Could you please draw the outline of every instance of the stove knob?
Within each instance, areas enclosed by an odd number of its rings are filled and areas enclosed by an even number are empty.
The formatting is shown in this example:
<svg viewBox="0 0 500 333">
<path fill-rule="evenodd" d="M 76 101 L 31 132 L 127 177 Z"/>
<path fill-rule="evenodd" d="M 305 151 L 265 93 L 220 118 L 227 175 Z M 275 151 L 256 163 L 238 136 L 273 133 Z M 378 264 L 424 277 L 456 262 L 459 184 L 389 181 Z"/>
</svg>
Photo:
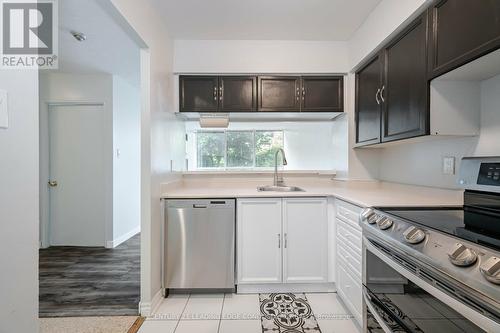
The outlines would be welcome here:
<svg viewBox="0 0 500 333">
<path fill-rule="evenodd" d="M 500 258 L 494 257 L 490 257 L 484 264 L 480 266 L 480 270 L 483 276 L 489 281 L 495 284 L 500 285 Z"/>
<path fill-rule="evenodd" d="M 406 241 L 407 242 L 411 244 L 418 244 L 422 242 L 425 239 L 426 235 L 424 231 L 416 227 L 413 226 L 409 228 L 403 233 L 403 235 Z"/>
<path fill-rule="evenodd" d="M 458 242 L 454 247 L 448 254 L 449 259 L 454 265 L 464 267 L 472 265 L 477 261 L 477 253 L 473 250 Z"/>
<path fill-rule="evenodd" d="M 360 221 L 363 222 L 368 221 L 371 217 L 376 216 L 376 215 L 373 209 L 371 208 L 366 208 L 368 209 L 364 209 L 360 215 Z"/>
<path fill-rule="evenodd" d="M 382 230 L 385 230 L 390 228 L 393 224 L 393 221 L 390 219 L 386 217 L 382 217 L 377 220 L 378 227 Z"/>
<path fill-rule="evenodd" d="M 380 217 L 376 214 L 374 214 L 370 216 L 367 220 L 368 223 L 371 224 L 375 224 L 379 218 Z"/>
</svg>

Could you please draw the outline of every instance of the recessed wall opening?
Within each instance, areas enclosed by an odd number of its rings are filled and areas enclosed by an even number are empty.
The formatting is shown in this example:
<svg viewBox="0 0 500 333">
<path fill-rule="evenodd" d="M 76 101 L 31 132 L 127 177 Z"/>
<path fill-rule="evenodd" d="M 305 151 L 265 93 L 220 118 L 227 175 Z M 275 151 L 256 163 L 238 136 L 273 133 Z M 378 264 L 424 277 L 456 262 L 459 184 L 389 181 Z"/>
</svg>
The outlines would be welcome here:
<svg viewBox="0 0 500 333">
<path fill-rule="evenodd" d="M 66 317 L 131 316 L 127 320 L 133 323 L 139 312 L 141 274 L 140 270 L 141 254 L 141 113 L 145 111 L 141 98 L 145 88 L 141 86 L 141 69 L 145 69 L 143 48 L 112 12 L 113 8 L 106 2 L 69 0 L 60 3 L 60 49 L 59 70 L 40 72 L 40 240 L 39 263 L 39 316 L 44 324 L 50 326 L 46 318 Z M 86 39 L 81 41 L 74 38 L 74 30 L 86 35 Z"/>
</svg>

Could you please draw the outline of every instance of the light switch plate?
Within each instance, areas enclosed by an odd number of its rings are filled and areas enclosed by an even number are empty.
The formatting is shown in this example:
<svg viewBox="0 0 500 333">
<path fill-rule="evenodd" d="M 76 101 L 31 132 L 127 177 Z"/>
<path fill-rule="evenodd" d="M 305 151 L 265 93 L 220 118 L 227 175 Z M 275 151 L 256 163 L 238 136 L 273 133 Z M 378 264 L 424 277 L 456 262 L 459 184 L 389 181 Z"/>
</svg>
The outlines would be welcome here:
<svg viewBox="0 0 500 333">
<path fill-rule="evenodd" d="M 450 156 L 446 157 L 443 157 L 443 174 L 448 175 L 454 175 L 455 173 L 455 157 L 451 157 Z"/>
<path fill-rule="evenodd" d="M 8 96 L 7 91 L 3 90 L 0 90 L 0 128 L 6 129 L 9 125 L 8 108 Z"/>
</svg>

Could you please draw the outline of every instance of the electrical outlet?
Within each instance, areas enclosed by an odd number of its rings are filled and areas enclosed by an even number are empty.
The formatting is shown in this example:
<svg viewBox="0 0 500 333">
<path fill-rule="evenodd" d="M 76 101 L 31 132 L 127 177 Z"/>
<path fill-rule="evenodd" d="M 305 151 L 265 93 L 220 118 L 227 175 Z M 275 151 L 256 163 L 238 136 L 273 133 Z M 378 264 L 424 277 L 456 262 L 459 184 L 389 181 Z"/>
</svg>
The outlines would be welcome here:
<svg viewBox="0 0 500 333">
<path fill-rule="evenodd" d="M 455 175 L 455 157 L 443 157 L 443 174 L 448 175 Z"/>
<path fill-rule="evenodd" d="M 3 90 L 0 90 L 0 128 L 2 128 L 6 129 L 9 127 L 8 106 L 8 96 L 7 91 Z"/>
</svg>

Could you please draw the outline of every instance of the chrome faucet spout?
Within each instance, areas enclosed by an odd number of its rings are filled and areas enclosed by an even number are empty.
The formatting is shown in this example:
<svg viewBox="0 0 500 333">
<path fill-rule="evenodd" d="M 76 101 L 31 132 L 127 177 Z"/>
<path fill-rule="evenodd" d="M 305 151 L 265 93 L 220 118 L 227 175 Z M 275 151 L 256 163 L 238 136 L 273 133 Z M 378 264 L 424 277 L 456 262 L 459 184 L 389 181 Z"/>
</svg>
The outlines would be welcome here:
<svg viewBox="0 0 500 333">
<path fill-rule="evenodd" d="M 287 164 L 287 162 L 284 150 L 282 148 L 278 148 L 278 149 L 275 154 L 275 163 L 274 176 L 274 180 L 273 185 L 276 186 L 284 186 L 284 180 L 282 174 L 280 177 L 278 174 L 278 155 L 281 151 L 283 161 L 283 165 L 286 166 Z"/>
</svg>

